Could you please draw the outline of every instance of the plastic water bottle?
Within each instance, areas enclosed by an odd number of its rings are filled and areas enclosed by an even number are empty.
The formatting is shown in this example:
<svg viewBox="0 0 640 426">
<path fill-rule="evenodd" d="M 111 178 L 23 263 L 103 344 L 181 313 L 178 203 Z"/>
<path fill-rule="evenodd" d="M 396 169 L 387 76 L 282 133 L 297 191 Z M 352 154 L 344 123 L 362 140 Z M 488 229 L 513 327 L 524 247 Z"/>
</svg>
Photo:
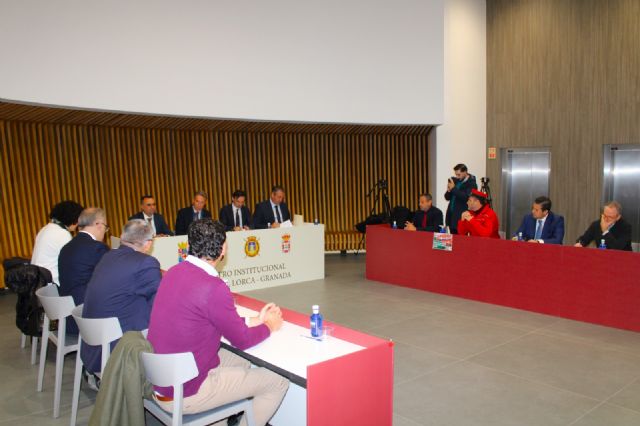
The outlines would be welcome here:
<svg viewBox="0 0 640 426">
<path fill-rule="evenodd" d="M 440 225 L 440 231 L 438 231 L 442 234 L 446 234 L 446 226 L 442 225 Z"/>
<path fill-rule="evenodd" d="M 270 229 L 271 227 L 271 223 L 267 223 L 267 229 Z"/>
<path fill-rule="evenodd" d="M 604 239 L 601 239 L 599 244 L 598 249 L 607 249 L 607 247 Z"/>
<path fill-rule="evenodd" d="M 394 229 L 398 229 L 396 221 L 393 221 L 392 228 Z"/>
<path fill-rule="evenodd" d="M 517 241 L 523 241 L 523 233 L 521 232 L 519 232 L 517 237 Z"/>
<path fill-rule="evenodd" d="M 320 219 L 316 218 L 314 220 L 314 225 L 319 225 L 319 220 Z"/>
<path fill-rule="evenodd" d="M 318 338 L 322 337 L 322 330 L 323 318 L 319 311 L 319 305 L 312 305 L 312 314 L 310 317 L 310 326 L 311 336 Z"/>
</svg>

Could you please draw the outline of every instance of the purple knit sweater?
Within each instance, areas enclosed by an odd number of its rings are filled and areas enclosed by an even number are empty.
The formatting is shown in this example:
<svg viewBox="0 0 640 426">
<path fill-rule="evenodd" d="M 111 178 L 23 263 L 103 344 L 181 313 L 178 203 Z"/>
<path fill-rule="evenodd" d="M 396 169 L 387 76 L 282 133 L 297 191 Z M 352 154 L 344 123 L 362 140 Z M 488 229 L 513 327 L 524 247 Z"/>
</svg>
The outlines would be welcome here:
<svg viewBox="0 0 640 426">
<path fill-rule="evenodd" d="M 210 275 L 203 269 L 189 262 L 185 261 L 169 269 L 161 281 L 154 303 L 151 314 L 148 337 L 156 353 L 161 354 L 187 352 L 193 352 L 198 369 L 198 376 L 184 384 L 184 397 L 195 395 L 210 370 L 216 368 L 220 363 L 218 353 L 221 337 L 224 336 L 234 346 L 240 349 L 249 348 L 265 340 L 271 333 L 265 324 L 255 327 L 247 327 L 243 318 L 238 316 L 231 293 L 227 285 L 220 278 Z M 173 388 L 155 387 L 157 391 L 163 395 L 173 397 Z"/>
</svg>

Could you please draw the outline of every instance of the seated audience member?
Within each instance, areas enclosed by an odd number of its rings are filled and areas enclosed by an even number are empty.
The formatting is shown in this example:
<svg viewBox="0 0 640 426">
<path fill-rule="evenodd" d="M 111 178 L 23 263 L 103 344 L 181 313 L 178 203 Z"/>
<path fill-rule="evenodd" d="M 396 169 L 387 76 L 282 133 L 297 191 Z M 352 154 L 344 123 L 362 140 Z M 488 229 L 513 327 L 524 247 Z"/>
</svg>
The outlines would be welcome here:
<svg viewBox="0 0 640 426">
<path fill-rule="evenodd" d="M 450 227 L 450 231 L 453 235 L 458 233 L 457 225 L 461 217 L 462 213 L 466 211 L 468 197 L 473 189 L 477 189 L 477 185 L 475 176 L 469 173 L 466 165 L 461 163 L 454 166 L 454 171 L 455 177 L 448 179 L 447 190 L 444 196 L 449 203 L 446 212 L 446 225 Z"/>
<path fill-rule="evenodd" d="M 488 203 L 487 194 L 477 190 L 473 189 L 467 201 L 468 211 L 463 212 L 457 228 L 459 234 L 484 237 L 496 238 L 500 238 L 499 233 L 499 223 L 497 215 L 491 208 Z"/>
<path fill-rule="evenodd" d="M 600 219 L 593 222 L 581 237 L 579 237 L 575 247 L 587 247 L 592 241 L 598 247 L 603 239 L 607 249 L 632 251 L 631 241 L 632 231 L 631 225 L 622 216 L 622 207 L 617 201 L 611 201 L 604 206 Z"/>
<path fill-rule="evenodd" d="M 513 239 L 516 240 L 521 232 L 523 240 L 533 243 L 562 244 L 564 233 L 564 218 L 551 212 L 551 200 L 545 196 L 540 196 L 533 201 L 531 212 L 525 216 Z"/>
<path fill-rule="evenodd" d="M 443 225 L 443 216 L 442 211 L 432 205 L 432 196 L 429 194 L 421 194 L 419 198 L 419 210 L 414 213 L 413 222 L 406 221 L 404 230 L 415 231 L 419 231 L 440 232 L 440 226 Z"/>
<path fill-rule="evenodd" d="M 162 236 L 173 235 L 162 215 L 156 212 L 156 202 L 152 195 L 143 195 L 141 198 L 141 211 L 138 213 L 130 217 L 129 220 L 136 219 L 140 219 L 145 221 L 152 227 L 153 236 Z"/>
<path fill-rule="evenodd" d="M 153 243 L 153 235 L 150 225 L 141 219 L 134 219 L 126 223 L 123 230 L 119 247 L 106 253 L 96 266 L 86 289 L 83 312 L 83 318 L 100 318 L 117 317 L 123 332 L 132 331 L 141 331 L 147 329 L 152 306 L 161 278 L 160 264 L 157 259 L 148 255 Z M 83 344 L 81 350 L 82 362 L 91 374 L 101 370 L 101 348 Z M 114 349 L 116 341 L 111 344 Z"/>
<path fill-rule="evenodd" d="M 281 186 L 275 185 L 272 189 L 270 199 L 259 203 L 255 207 L 253 221 L 255 229 L 265 229 L 269 226 L 272 228 L 276 228 L 280 227 L 280 224 L 291 219 L 290 213 L 284 200 L 285 196 L 285 191 Z"/>
<path fill-rule="evenodd" d="M 194 194 L 192 205 L 179 210 L 177 216 L 175 227 L 175 235 L 186 235 L 190 224 L 194 221 L 204 218 L 210 218 L 211 214 L 205 207 L 207 200 L 207 194 L 203 191 L 199 191 Z"/>
<path fill-rule="evenodd" d="M 220 221 L 225 227 L 227 231 L 234 231 L 247 230 L 251 228 L 252 217 L 249 209 L 245 206 L 246 198 L 246 192 L 242 190 L 235 190 L 232 195 L 232 202 L 229 204 L 222 207 L 219 213 Z"/>
<path fill-rule="evenodd" d="M 107 224 L 105 212 L 100 208 L 91 207 L 83 210 L 78 219 L 78 234 L 61 249 L 58 262 L 60 285 L 59 292 L 60 296 L 72 296 L 75 304 L 79 305 L 84 303 L 86 289 L 95 267 L 102 257 L 109 249 L 102 241 L 109 228 Z M 75 334 L 79 333 L 77 327 L 72 318 L 67 318 L 67 332 Z"/>
<path fill-rule="evenodd" d="M 245 320 L 238 315 L 232 294 L 224 281 L 219 277 L 215 267 L 224 256 L 227 248 L 224 225 L 209 218 L 193 222 L 188 234 L 189 254 L 185 261 L 170 268 L 163 278 L 152 311 L 148 337 L 157 354 L 192 352 L 195 358 L 199 375 L 184 385 L 184 414 L 197 413 L 245 398 L 252 398 L 256 425 L 265 425 L 277 410 L 288 388 L 288 380 L 265 368 L 252 368 L 248 361 L 220 347 L 220 341 L 223 336 L 236 348 L 243 350 L 262 342 L 282 326 L 281 310 L 271 303 L 264 306 L 258 316 Z M 156 387 L 156 399 L 163 409 L 172 411 L 173 388 Z M 241 424 L 246 425 L 246 420 L 242 419 Z"/>
<path fill-rule="evenodd" d="M 58 260 L 61 248 L 72 239 L 71 233 L 76 230 L 79 216 L 83 209 L 81 205 L 73 201 L 62 201 L 54 206 L 51 211 L 49 216 L 51 221 L 40 230 L 36 237 L 32 253 L 31 264 L 46 268 L 51 272 L 53 283 L 59 284 Z"/>
</svg>

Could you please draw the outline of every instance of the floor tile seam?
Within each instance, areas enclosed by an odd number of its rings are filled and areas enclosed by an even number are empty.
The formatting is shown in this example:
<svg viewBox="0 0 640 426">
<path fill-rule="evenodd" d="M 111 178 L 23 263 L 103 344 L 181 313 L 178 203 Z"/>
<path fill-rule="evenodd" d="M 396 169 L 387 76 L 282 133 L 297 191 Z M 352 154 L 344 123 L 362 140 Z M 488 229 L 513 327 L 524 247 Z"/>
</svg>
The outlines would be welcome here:
<svg viewBox="0 0 640 426">
<path fill-rule="evenodd" d="M 602 401 L 601 402 L 595 405 L 595 406 L 588 410 L 573 421 L 567 424 L 567 426 L 571 426 L 576 424 L 576 423 L 584 418 L 588 415 L 596 410 L 600 407 L 604 405 L 605 403 L 606 402 Z"/>
<path fill-rule="evenodd" d="M 416 376 L 398 383 L 394 383 L 393 387 L 407 384 L 415 381 L 422 378 L 444 370 L 446 368 L 456 365 L 456 364 L 464 362 L 463 360 L 453 360 L 453 361 L 444 365 L 438 367 L 430 371 Z"/>
<path fill-rule="evenodd" d="M 394 342 L 396 342 L 401 343 L 405 345 L 410 346 L 416 349 L 425 350 L 437 355 L 447 357 L 457 361 L 463 361 L 464 359 L 453 355 L 444 353 L 439 351 L 423 347 L 413 344 L 403 340 L 397 339 L 390 339 Z"/>
<path fill-rule="evenodd" d="M 420 426 L 424 425 L 423 423 L 419 423 L 412 419 L 402 415 L 396 412 L 393 412 L 394 415 L 403 419 L 403 420 L 408 421 L 416 425 L 420 425 Z"/>
<path fill-rule="evenodd" d="M 367 330 L 375 332 L 379 330 L 377 329 L 388 327 L 418 318 L 435 312 L 421 312 L 421 313 L 414 315 L 410 317 L 401 319 L 402 320 L 393 321 L 393 322 L 378 326 L 369 329 Z"/>
<path fill-rule="evenodd" d="M 606 403 L 617 406 L 617 407 L 627 409 L 636 412 L 640 414 L 640 410 L 635 409 L 627 407 L 614 403 L 610 402 L 612 399 L 627 389 L 634 384 L 637 383 L 639 379 L 635 378 L 629 382 L 620 389 L 609 396 L 609 397 L 605 398 L 603 402 Z"/>
<path fill-rule="evenodd" d="M 519 340 L 523 339 L 528 336 L 533 334 L 538 329 L 536 329 L 525 332 L 518 336 L 514 336 L 514 337 L 503 342 L 490 347 L 484 349 L 476 353 L 466 356 L 461 359 L 464 361 L 468 361 L 472 358 L 476 357 L 485 353 L 491 351 Z"/>
<path fill-rule="evenodd" d="M 489 366 L 481 364 L 477 362 L 470 360 L 464 360 L 460 362 L 468 362 L 480 367 L 500 373 L 529 382 L 535 384 L 543 386 L 554 390 L 573 395 L 596 402 L 601 403 L 605 401 L 593 396 L 587 395 L 577 392 L 573 390 L 567 389 L 542 381 L 523 376 L 512 372 Z"/>
<path fill-rule="evenodd" d="M 450 311 L 453 313 L 458 313 L 470 318 L 483 320 L 488 323 L 492 323 L 502 325 L 506 325 L 513 328 L 521 329 L 525 331 L 538 330 L 549 326 L 550 324 L 543 326 L 532 326 L 520 325 L 511 321 L 504 320 L 490 317 L 486 315 L 479 314 L 467 312 L 453 308 L 448 307 L 444 309 Z M 557 323 L 560 319 L 557 320 L 552 323 Z M 526 326 L 526 330 L 522 328 Z"/>
<path fill-rule="evenodd" d="M 567 340 L 571 342 L 581 344 L 585 346 L 594 347 L 601 349 L 604 348 L 611 351 L 629 355 L 640 360 L 640 351 L 636 352 L 631 350 L 626 350 L 622 347 L 612 343 L 601 342 L 601 343 L 596 342 L 587 338 L 574 337 L 574 336 L 551 332 L 545 333 L 546 328 L 541 328 L 534 330 L 537 335 L 545 336 L 562 340 Z"/>
</svg>

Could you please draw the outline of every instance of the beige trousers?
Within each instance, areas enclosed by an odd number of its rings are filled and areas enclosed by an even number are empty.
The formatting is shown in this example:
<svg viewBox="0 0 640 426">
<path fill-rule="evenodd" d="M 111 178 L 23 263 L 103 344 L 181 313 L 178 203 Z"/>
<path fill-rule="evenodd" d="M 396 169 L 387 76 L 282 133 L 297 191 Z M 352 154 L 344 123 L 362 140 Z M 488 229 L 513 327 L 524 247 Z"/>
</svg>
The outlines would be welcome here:
<svg viewBox="0 0 640 426">
<path fill-rule="evenodd" d="M 252 397 L 254 416 L 257 426 L 264 426 L 273 416 L 281 403 L 288 388 L 289 384 L 288 380 L 277 374 L 265 368 L 251 368 L 250 362 L 222 348 L 218 352 L 221 362 L 219 366 L 209 371 L 207 376 L 201 385 L 197 393 L 183 399 L 183 414 L 193 414 L 209 410 L 222 405 L 243 399 Z M 160 406 L 167 411 L 172 412 L 174 402 L 167 402 L 157 401 Z M 245 415 L 240 422 L 241 426 L 247 426 Z M 225 420 L 222 424 L 226 424 Z"/>
</svg>

